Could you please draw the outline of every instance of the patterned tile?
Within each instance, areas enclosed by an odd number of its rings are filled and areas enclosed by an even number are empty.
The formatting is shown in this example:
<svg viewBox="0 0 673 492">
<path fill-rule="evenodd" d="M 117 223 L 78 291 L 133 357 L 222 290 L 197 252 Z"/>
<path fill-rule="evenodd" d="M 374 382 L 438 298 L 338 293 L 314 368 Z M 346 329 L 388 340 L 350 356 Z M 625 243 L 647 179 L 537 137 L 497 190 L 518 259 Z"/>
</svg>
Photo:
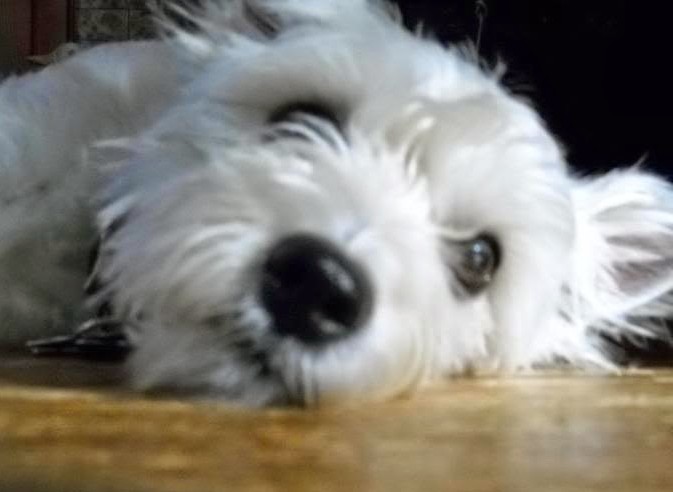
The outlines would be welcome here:
<svg viewBox="0 0 673 492">
<path fill-rule="evenodd" d="M 149 0 L 128 0 L 129 2 L 129 7 L 130 9 L 141 10 L 146 10 L 148 9 L 147 5 Z"/>
<path fill-rule="evenodd" d="M 155 37 L 155 29 L 148 6 L 151 0 L 75 0 L 77 8 L 77 28 L 80 42 L 89 43 L 97 43 L 109 41 L 117 41 L 131 39 L 145 39 Z M 153 0 L 160 5 L 166 0 Z M 187 0 L 193 2 L 199 0 Z"/>
<path fill-rule="evenodd" d="M 97 9 L 80 9 L 78 13 L 77 25 L 79 40 L 83 42 L 93 42 L 120 41 L 128 39 L 129 29 L 129 12 L 125 10 Z"/>
<path fill-rule="evenodd" d="M 148 12 L 140 10 L 131 10 L 129 16 L 129 39 L 149 39 L 155 37 L 155 28 L 152 16 Z"/>
<path fill-rule="evenodd" d="M 86 9 L 129 9 L 129 0 L 80 0 L 77 2 L 79 8 Z"/>
</svg>

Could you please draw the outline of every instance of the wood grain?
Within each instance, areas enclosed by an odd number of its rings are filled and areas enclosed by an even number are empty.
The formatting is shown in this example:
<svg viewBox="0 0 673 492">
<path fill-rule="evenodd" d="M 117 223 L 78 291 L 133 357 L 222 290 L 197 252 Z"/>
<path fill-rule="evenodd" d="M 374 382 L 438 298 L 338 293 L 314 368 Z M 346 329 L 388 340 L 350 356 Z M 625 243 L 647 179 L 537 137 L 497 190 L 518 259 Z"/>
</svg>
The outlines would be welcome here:
<svg viewBox="0 0 673 492">
<path fill-rule="evenodd" d="M 638 372 L 622 377 L 595 377 L 560 374 L 503 379 L 483 378 L 457 379 L 429 389 L 412 399 L 344 408 L 313 411 L 282 409 L 254 411 L 213 403 L 145 399 L 112 388 L 121 375 L 115 366 L 5 357 L 0 364 L 0 490 L 62 491 L 271 491 L 276 490 L 469 491 L 673 491 L 673 371 Z"/>
</svg>

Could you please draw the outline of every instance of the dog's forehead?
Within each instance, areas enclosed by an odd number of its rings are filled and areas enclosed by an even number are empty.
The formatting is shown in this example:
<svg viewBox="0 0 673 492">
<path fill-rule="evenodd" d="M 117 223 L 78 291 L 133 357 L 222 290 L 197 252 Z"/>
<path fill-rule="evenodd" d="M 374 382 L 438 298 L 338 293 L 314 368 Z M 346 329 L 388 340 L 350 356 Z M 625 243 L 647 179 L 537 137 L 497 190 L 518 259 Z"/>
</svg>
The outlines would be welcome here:
<svg viewBox="0 0 673 492">
<path fill-rule="evenodd" d="M 268 42 L 253 43 L 241 49 L 225 45 L 196 80 L 200 92 L 216 97 L 224 95 L 238 97 L 240 101 L 272 106 L 286 100 L 313 99 L 333 101 L 347 105 L 352 109 L 375 104 L 387 104 L 391 111 L 399 108 L 405 99 L 421 97 L 444 101 L 456 100 L 492 90 L 498 85 L 497 78 L 483 71 L 469 56 L 466 50 L 445 47 L 434 41 L 409 32 L 391 21 L 379 21 L 375 19 L 368 23 L 325 25 L 293 30 Z"/>
<path fill-rule="evenodd" d="M 444 46 L 433 40 L 410 32 L 391 20 L 379 17 L 369 17 L 357 22 L 318 23 L 288 31 L 273 39 L 248 46 L 244 53 L 225 47 L 197 81 L 197 93 L 239 107 L 253 108 L 254 122 L 264 122 L 277 108 L 303 102 L 320 102 L 339 111 L 349 129 L 372 142 L 384 133 L 391 148 L 410 141 L 409 137 L 425 119 L 431 128 L 413 143 L 419 153 L 419 170 L 426 176 L 433 206 L 442 216 L 461 215 L 447 220 L 468 223 L 476 221 L 469 214 L 489 216 L 488 207 L 479 213 L 475 204 L 500 202 L 502 196 L 528 192 L 527 187 L 552 186 L 547 182 L 565 172 L 564 158 L 535 111 L 503 89 L 497 74 L 484 69 L 466 50 Z"/>
<path fill-rule="evenodd" d="M 428 110 L 434 117 L 435 122 L 425 139 L 421 163 L 428 182 L 428 189 L 432 197 L 433 206 L 441 222 L 467 228 L 478 227 L 495 230 L 514 227 L 518 223 L 530 220 L 530 216 L 555 202 L 547 199 L 551 195 L 561 198 L 568 193 L 567 166 L 561 150 L 536 113 L 528 106 L 501 90 L 450 102 L 433 104 Z M 537 202 L 537 211 L 519 204 Z"/>
</svg>

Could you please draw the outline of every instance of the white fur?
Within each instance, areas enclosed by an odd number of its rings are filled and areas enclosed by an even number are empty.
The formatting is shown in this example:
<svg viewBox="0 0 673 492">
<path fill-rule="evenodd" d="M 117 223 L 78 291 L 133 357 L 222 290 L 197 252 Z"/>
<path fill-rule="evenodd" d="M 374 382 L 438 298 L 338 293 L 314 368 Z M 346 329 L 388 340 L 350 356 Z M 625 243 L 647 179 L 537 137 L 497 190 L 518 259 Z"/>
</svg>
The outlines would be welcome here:
<svg viewBox="0 0 673 492">
<path fill-rule="evenodd" d="M 285 401 L 314 404 L 353 399 L 383 398 L 408 392 L 436 378 L 469 370 L 512 371 L 566 361 L 578 367 L 612 367 L 609 354 L 596 335 L 601 331 L 623 336 L 665 336 L 656 320 L 671 313 L 673 281 L 673 191 L 665 181 L 634 168 L 594 179 L 573 177 L 560 150 L 535 112 L 461 51 L 405 32 L 386 7 L 362 0 L 233 0 L 209 3 L 201 13 L 187 13 L 200 29 L 186 32 L 163 20 L 172 37 L 162 42 L 100 47 L 36 74 L 5 81 L 0 90 L 0 338 L 11 344 L 43 333 L 63 331 L 87 314 L 82 295 L 87 251 L 95 237 L 93 217 L 97 208 L 99 230 L 116 229 L 103 243 L 100 273 L 119 316 L 129 321 L 136 349 L 128 365 L 136 388 L 192 391 L 254 405 Z M 319 349 L 274 334 L 257 296 L 260 265 L 266 252 L 280 237 L 304 231 L 329 239 L 364 267 L 374 287 L 376 302 L 371 320 L 354 336 Z M 269 114 L 286 103 L 309 100 L 329 104 L 344 114 L 346 137 L 267 140 Z M 503 248 L 503 262 L 487 290 L 471 298 L 455 295 L 454 243 L 485 231 L 497 236 Z M 237 347 L 242 342 L 266 354 L 271 372 L 262 376 L 255 362 Z"/>
</svg>

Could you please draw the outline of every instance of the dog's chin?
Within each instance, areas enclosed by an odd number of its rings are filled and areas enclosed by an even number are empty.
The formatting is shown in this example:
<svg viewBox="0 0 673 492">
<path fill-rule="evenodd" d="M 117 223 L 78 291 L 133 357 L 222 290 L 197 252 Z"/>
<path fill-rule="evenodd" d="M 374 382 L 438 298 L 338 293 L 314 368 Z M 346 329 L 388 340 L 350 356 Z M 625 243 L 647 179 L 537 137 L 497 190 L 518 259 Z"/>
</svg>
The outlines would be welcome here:
<svg viewBox="0 0 673 492">
<path fill-rule="evenodd" d="M 288 406 L 318 406 L 321 396 L 318 389 L 320 385 L 313 370 L 330 351 L 327 345 L 308 344 L 292 337 L 279 335 L 261 306 L 253 306 L 249 300 L 234 314 L 214 316 L 203 321 L 166 319 L 144 320 L 140 329 L 129 334 L 135 348 L 126 364 L 127 377 L 134 388 L 152 396 L 224 401 L 248 407 Z"/>
<path fill-rule="evenodd" d="M 389 398 L 413 389 L 427 374 L 426 357 L 421 357 L 423 350 L 418 337 L 407 337 L 407 330 L 401 330 L 383 347 L 381 334 L 391 324 L 382 319 L 363 327 L 351 336 L 325 344 L 308 343 L 289 336 L 280 336 L 268 325 L 240 324 L 240 315 L 226 319 L 210 320 L 206 323 L 154 323 L 145 319 L 141 330 L 131 336 L 135 348 L 126 364 L 127 375 L 132 386 L 143 393 L 154 396 L 211 401 L 215 400 L 250 407 L 286 406 L 315 407 L 338 404 L 348 404 L 356 401 Z"/>
<path fill-rule="evenodd" d="M 246 406 L 257 407 L 281 405 L 305 405 L 302 394 L 290 391 L 279 370 L 270 364 L 273 356 L 269 341 L 262 348 L 260 343 L 249 338 L 220 336 L 214 333 L 211 326 L 194 326 L 187 330 L 183 325 L 181 330 L 143 328 L 142 337 L 134 340 L 136 347 L 127 363 L 127 375 L 133 387 L 148 395 L 163 397 L 176 397 L 198 400 L 222 400 Z"/>
</svg>

